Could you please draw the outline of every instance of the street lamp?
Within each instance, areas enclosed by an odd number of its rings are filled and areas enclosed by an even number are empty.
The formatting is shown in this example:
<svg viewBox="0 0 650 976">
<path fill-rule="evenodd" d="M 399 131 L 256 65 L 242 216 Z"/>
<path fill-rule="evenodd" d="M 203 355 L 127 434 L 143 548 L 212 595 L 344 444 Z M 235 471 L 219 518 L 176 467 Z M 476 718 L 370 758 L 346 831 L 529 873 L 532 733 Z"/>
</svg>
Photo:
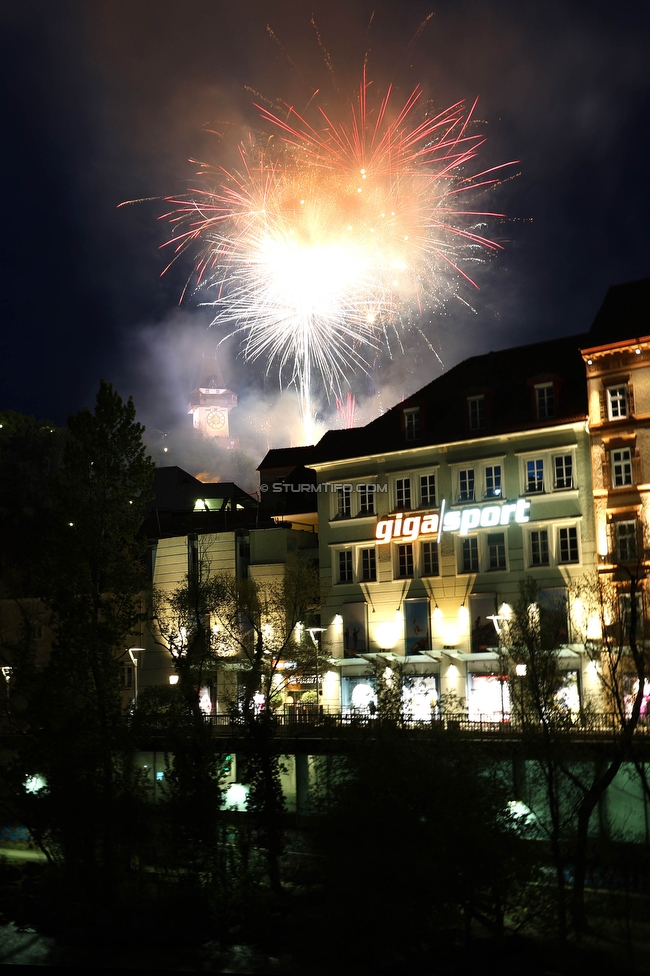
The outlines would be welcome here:
<svg viewBox="0 0 650 976">
<path fill-rule="evenodd" d="M 317 654 L 316 673 L 316 685 L 317 703 L 316 701 L 319 716 L 321 714 L 320 707 L 321 707 L 320 698 L 321 693 L 320 686 L 320 661 L 319 657 L 320 645 L 320 638 L 316 635 L 321 635 L 327 629 L 323 627 L 309 627 L 307 629 Z"/>
<path fill-rule="evenodd" d="M 138 660 L 136 656 L 136 652 L 144 652 L 146 648 L 140 647 L 129 647 L 127 651 L 134 667 L 134 703 L 137 704 L 138 692 Z"/>
</svg>

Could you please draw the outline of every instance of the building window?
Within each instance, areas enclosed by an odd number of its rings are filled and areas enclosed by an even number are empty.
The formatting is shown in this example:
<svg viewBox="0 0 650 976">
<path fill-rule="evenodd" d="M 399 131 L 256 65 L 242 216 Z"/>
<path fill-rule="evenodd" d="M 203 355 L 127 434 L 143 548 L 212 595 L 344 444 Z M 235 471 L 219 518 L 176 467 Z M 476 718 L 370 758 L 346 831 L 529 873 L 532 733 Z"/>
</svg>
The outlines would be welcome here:
<svg viewBox="0 0 650 976">
<path fill-rule="evenodd" d="M 361 550 L 361 580 L 365 582 L 376 581 L 377 577 L 376 570 L 376 551 L 374 547 Z"/>
<path fill-rule="evenodd" d="M 634 603 L 636 610 L 634 625 L 632 628 L 632 614 L 633 604 L 631 594 L 628 592 L 619 594 L 620 639 L 629 640 L 631 635 L 632 630 L 634 630 L 633 637 L 637 639 L 643 636 L 645 631 L 644 616 L 643 596 L 642 592 L 636 591 Z"/>
<path fill-rule="evenodd" d="M 543 492 L 544 488 L 544 460 L 540 458 L 526 461 L 526 493 Z"/>
<path fill-rule="evenodd" d="M 439 566 L 438 547 L 437 542 L 431 541 L 421 543 L 422 567 L 422 574 L 425 576 L 435 576 L 439 575 Z"/>
<path fill-rule="evenodd" d="M 575 527 L 563 528 L 558 529 L 558 563 L 562 564 L 577 563 L 579 559 L 577 530 L 576 526 Z"/>
<path fill-rule="evenodd" d="M 504 533 L 495 533 L 487 535 L 487 546 L 489 570 L 500 570 L 506 568 L 506 561 L 505 538 Z"/>
<path fill-rule="evenodd" d="M 459 487 L 458 502 L 473 501 L 475 496 L 475 487 L 474 468 L 470 469 L 463 469 L 459 470 Z"/>
<path fill-rule="evenodd" d="M 349 550 L 339 551 L 339 583 L 351 583 L 353 580 L 353 560 L 352 551 Z"/>
<path fill-rule="evenodd" d="M 470 430 L 478 430 L 486 428 L 486 413 L 485 398 L 482 394 L 481 396 L 468 397 L 469 425 Z"/>
<path fill-rule="evenodd" d="M 461 503 L 472 502 L 486 498 L 503 498 L 505 489 L 503 458 L 492 458 L 488 460 L 475 462 L 469 467 L 452 464 L 453 492 L 453 501 Z"/>
<path fill-rule="evenodd" d="M 536 408 L 537 419 L 542 420 L 554 417 L 555 413 L 554 404 L 554 389 L 552 383 L 535 386 Z"/>
<path fill-rule="evenodd" d="M 131 690 L 134 686 L 134 665 L 123 665 L 121 673 L 121 688 L 124 690 Z"/>
<path fill-rule="evenodd" d="M 472 653 L 484 652 L 498 644 L 498 638 L 494 622 L 494 616 L 497 612 L 496 603 L 496 593 L 489 593 L 471 594 L 469 600 L 471 628 L 471 649 Z"/>
<path fill-rule="evenodd" d="M 539 611 L 540 637 L 542 648 L 552 649 L 567 643 L 568 637 L 568 609 L 567 590 L 562 587 L 539 589 L 537 600 Z"/>
<path fill-rule="evenodd" d="M 359 514 L 364 515 L 369 515 L 374 514 L 374 502 L 375 486 L 373 485 L 362 484 L 358 486 L 359 510 Z"/>
<path fill-rule="evenodd" d="M 569 489 L 573 487 L 572 467 L 573 463 L 573 459 L 572 454 L 555 456 L 554 458 L 555 480 L 554 485 L 555 489 Z"/>
<path fill-rule="evenodd" d="M 475 537 L 469 537 L 462 540 L 461 559 L 461 571 L 465 573 L 478 572 L 479 567 L 478 548 L 478 539 Z"/>
<path fill-rule="evenodd" d="M 485 498 L 501 497 L 502 493 L 502 471 L 500 463 L 499 465 L 490 465 L 485 468 Z"/>
<path fill-rule="evenodd" d="M 420 437 L 420 407 L 404 410 L 405 436 L 406 440 L 414 440 Z"/>
<path fill-rule="evenodd" d="M 397 574 L 399 578 L 412 578 L 414 568 L 413 545 L 412 543 L 397 545 Z"/>
<path fill-rule="evenodd" d="M 532 566 L 549 566 L 549 555 L 548 530 L 543 530 L 535 530 L 530 533 L 530 545 L 531 549 L 530 558 Z"/>
<path fill-rule="evenodd" d="M 635 520 L 630 521 L 618 521 L 614 523 L 614 532 L 615 554 L 617 562 L 629 562 L 637 559 L 637 524 Z"/>
<path fill-rule="evenodd" d="M 420 476 L 420 502 L 422 506 L 432 507 L 436 507 L 436 481 L 435 474 Z"/>
<path fill-rule="evenodd" d="M 398 509 L 410 509 L 411 505 L 411 487 L 410 478 L 396 479 L 396 504 Z"/>
<path fill-rule="evenodd" d="M 632 485 L 632 457 L 630 448 L 622 448 L 611 452 L 612 483 L 613 487 L 619 487 Z"/>
<path fill-rule="evenodd" d="M 540 452 L 537 456 L 530 456 L 523 458 L 521 462 L 522 489 L 525 494 L 540 494 L 546 492 L 571 489 L 576 487 L 574 475 L 575 465 L 575 449 L 571 447 L 563 447 L 555 450 L 562 450 L 562 454 L 551 451 Z"/>
<path fill-rule="evenodd" d="M 347 486 L 337 489 L 337 518 L 349 518 L 351 515 L 351 486 Z"/>
<path fill-rule="evenodd" d="M 624 384 L 619 386 L 611 387 L 607 389 L 607 397 L 608 415 L 610 420 L 622 419 L 628 416 L 628 406 L 627 389 Z"/>
</svg>

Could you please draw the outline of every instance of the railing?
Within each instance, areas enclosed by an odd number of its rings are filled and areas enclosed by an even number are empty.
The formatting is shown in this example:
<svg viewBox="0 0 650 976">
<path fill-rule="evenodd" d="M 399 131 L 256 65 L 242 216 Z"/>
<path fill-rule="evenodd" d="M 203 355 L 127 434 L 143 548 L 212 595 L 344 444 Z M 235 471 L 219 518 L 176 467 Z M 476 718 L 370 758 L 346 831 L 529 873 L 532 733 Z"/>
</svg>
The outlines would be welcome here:
<svg viewBox="0 0 650 976">
<path fill-rule="evenodd" d="M 315 708 L 301 713 L 276 712 L 271 716 L 271 724 L 277 735 L 322 738 L 338 733 L 351 733 L 357 730 L 377 731 L 388 726 L 410 732 L 440 731 L 477 736 L 512 737 L 531 736 L 542 730 L 542 725 L 531 718 L 522 719 L 514 714 L 471 716 L 467 713 L 439 714 L 433 713 L 430 719 L 419 719 L 409 715 L 383 716 L 378 711 L 374 716 L 365 711 L 332 712 Z M 550 717 L 548 726 L 554 733 L 582 737 L 593 735 L 609 737 L 621 734 L 622 728 L 619 717 L 612 713 L 583 715 L 566 713 Z M 219 736 L 243 736 L 248 724 L 243 714 L 204 714 L 203 721 Z M 166 716 L 143 717 L 143 721 L 134 723 L 142 733 L 163 733 L 180 727 Z M 650 736 L 650 716 L 640 719 L 634 733 L 638 736 Z M 254 722 L 264 723 L 266 717 L 263 712 L 253 718 Z"/>
</svg>

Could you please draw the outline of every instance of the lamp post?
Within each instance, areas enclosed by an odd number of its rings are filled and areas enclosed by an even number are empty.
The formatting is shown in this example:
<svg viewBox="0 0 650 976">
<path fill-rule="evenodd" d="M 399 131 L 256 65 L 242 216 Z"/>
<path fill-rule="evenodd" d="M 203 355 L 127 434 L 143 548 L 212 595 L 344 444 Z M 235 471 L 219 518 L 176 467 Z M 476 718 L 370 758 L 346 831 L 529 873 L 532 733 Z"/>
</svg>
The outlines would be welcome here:
<svg viewBox="0 0 650 976">
<path fill-rule="evenodd" d="M 307 628 L 315 648 L 317 654 L 316 673 L 317 714 L 321 715 L 320 690 L 320 659 L 319 655 L 320 647 L 320 639 L 315 635 L 319 634 L 322 635 L 326 628 L 318 626 L 320 627 L 311 627 Z"/>
<path fill-rule="evenodd" d="M 127 651 L 134 667 L 134 704 L 137 705 L 138 691 L 138 660 L 135 653 L 144 652 L 145 648 L 141 647 L 129 647 Z"/>
<path fill-rule="evenodd" d="M 486 619 L 491 620 L 496 631 L 498 642 L 499 670 L 500 672 L 499 677 L 501 704 L 501 721 L 505 723 L 504 691 L 505 671 L 507 660 L 506 648 L 504 646 L 504 640 L 507 634 L 507 624 L 509 619 L 508 615 L 501 612 L 486 616 Z"/>
</svg>

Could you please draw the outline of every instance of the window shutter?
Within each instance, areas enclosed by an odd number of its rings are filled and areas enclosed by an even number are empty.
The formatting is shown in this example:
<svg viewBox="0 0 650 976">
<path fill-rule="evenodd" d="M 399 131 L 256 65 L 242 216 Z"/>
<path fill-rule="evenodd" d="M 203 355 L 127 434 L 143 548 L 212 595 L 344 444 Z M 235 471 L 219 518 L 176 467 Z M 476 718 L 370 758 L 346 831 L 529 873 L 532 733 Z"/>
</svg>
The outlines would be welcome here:
<svg viewBox="0 0 650 976">
<path fill-rule="evenodd" d="M 611 466 L 611 462 L 609 453 L 603 450 L 601 459 L 602 467 L 603 488 L 612 488 Z"/>
<path fill-rule="evenodd" d="M 635 412 L 634 405 L 634 393 L 632 384 L 628 384 L 627 387 L 628 411 L 628 416 L 634 416 Z"/>
<path fill-rule="evenodd" d="M 599 396 L 600 402 L 600 423 L 604 422 L 608 419 L 608 415 L 606 394 L 606 390 L 602 389 Z"/>
</svg>

